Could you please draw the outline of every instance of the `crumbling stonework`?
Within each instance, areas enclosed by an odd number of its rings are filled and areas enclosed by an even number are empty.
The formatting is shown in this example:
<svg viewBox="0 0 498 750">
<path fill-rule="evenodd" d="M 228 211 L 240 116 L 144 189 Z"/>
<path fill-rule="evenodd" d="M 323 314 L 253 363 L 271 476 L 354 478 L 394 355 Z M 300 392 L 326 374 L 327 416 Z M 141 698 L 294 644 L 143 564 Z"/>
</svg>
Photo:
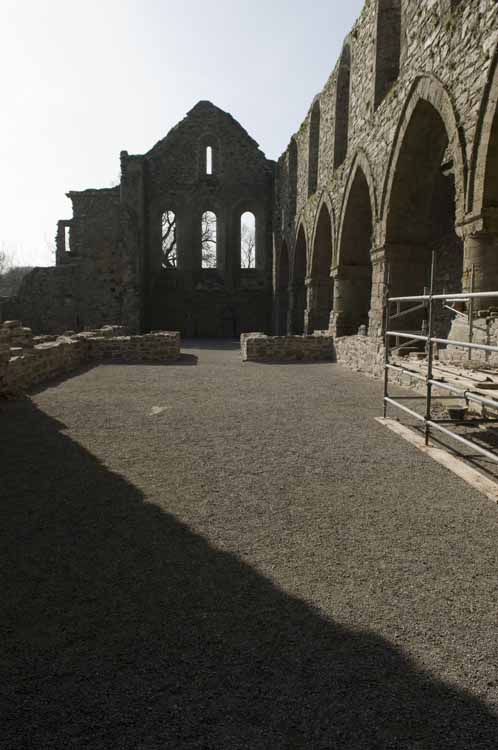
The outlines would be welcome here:
<svg viewBox="0 0 498 750">
<path fill-rule="evenodd" d="M 67 193 L 73 204 L 73 218 L 58 223 L 56 242 L 56 268 L 35 269 L 25 280 L 16 299 L 5 305 L 4 316 L 21 317 L 37 333 L 59 333 L 66 328 L 98 327 L 106 321 L 126 325 L 132 332 L 177 329 L 189 336 L 232 337 L 254 329 L 271 329 L 272 273 L 272 209 L 274 162 L 267 160 L 251 136 L 229 115 L 208 102 L 199 102 L 175 128 L 145 155 L 121 154 L 121 183 L 115 188 Z M 249 211 L 255 216 L 255 252 L 252 267 L 241 267 L 241 215 Z M 203 244 L 202 217 L 208 211 L 217 216 L 211 239 L 217 250 L 211 267 L 203 267 Z M 166 258 L 163 217 L 170 212 L 174 217 L 175 252 Z M 211 154 L 209 169 L 207 162 L 208 148 Z"/>
<path fill-rule="evenodd" d="M 270 337 L 260 333 L 250 333 L 241 335 L 241 341 L 242 361 L 247 362 L 290 362 L 335 361 L 335 351 L 333 338 L 327 335 Z"/>
<path fill-rule="evenodd" d="M 180 335 L 176 332 L 158 332 L 141 336 L 125 336 L 121 327 L 106 326 L 100 330 L 81 333 L 68 332 L 62 336 L 47 336 L 33 337 L 30 328 L 22 327 L 18 321 L 6 321 L 0 329 L 0 395 L 23 391 L 54 378 L 64 376 L 86 364 L 110 361 L 118 361 L 124 363 L 166 363 L 178 361 L 180 354 Z"/>
<path fill-rule="evenodd" d="M 386 283 L 394 294 L 421 294 L 429 281 L 432 249 L 436 251 L 436 291 L 468 291 L 473 265 L 476 278 L 476 291 L 498 289 L 498 159 L 498 116 L 498 5 L 490 0 L 457 3 L 404 0 L 367 0 L 361 15 L 345 42 L 341 59 L 278 163 L 274 207 L 274 328 L 281 333 L 311 333 L 328 319 L 330 332 L 339 337 L 338 347 L 347 361 L 356 361 L 361 350 L 371 363 L 366 342 L 346 344 L 341 338 L 356 335 L 360 327 L 368 325 L 368 336 L 376 341 L 382 335 Z M 454 319 L 447 312 L 436 321 L 439 335 L 450 334 Z M 422 319 L 416 316 L 402 321 L 406 329 L 418 328 Z"/>
<path fill-rule="evenodd" d="M 57 268 L 34 270 L 4 314 L 24 319 L 36 332 L 58 332 L 111 321 L 133 330 L 176 329 L 189 336 L 234 336 L 256 330 L 286 335 L 328 330 L 348 361 L 362 351 L 371 363 L 366 342 L 346 344 L 342 339 L 366 330 L 375 350 L 383 333 L 386 288 L 396 295 L 421 294 L 429 281 L 432 251 L 436 254 L 436 291 L 467 291 L 474 275 L 475 291 L 498 290 L 498 4 L 492 0 L 453 2 L 446 0 L 366 0 L 362 13 L 344 44 L 339 61 L 277 165 L 267 160 L 241 125 L 209 102 L 199 102 L 169 134 L 145 155 L 121 154 L 121 182 L 117 188 L 70 193 L 75 215 L 57 226 Z M 240 268 L 240 216 L 247 210 L 256 215 L 256 268 Z M 208 210 L 217 216 L 217 254 L 213 267 L 203 268 L 202 215 Z M 439 336 L 453 335 L 454 316 L 445 310 L 435 321 Z M 165 245 L 164 216 L 174 216 L 174 254 Z M 407 330 L 421 328 L 421 311 L 400 321 Z M 272 327 L 269 319 L 273 286 Z"/>
</svg>

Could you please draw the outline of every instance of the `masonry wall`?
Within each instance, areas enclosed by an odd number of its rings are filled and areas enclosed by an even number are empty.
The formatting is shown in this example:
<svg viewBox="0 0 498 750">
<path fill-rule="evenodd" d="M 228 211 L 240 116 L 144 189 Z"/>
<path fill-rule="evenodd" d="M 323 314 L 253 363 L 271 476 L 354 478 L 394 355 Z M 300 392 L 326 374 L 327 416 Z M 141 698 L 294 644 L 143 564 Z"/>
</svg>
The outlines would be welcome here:
<svg viewBox="0 0 498 750">
<path fill-rule="evenodd" d="M 131 364 L 146 363 L 164 364 L 175 362 L 180 358 L 180 335 L 176 332 L 160 332 L 139 336 L 124 336 L 120 327 L 106 326 L 99 330 L 59 337 L 47 335 L 33 338 L 31 328 L 21 327 L 17 321 L 7 321 L 0 328 L 0 395 L 15 395 L 55 378 L 64 377 L 84 365 L 112 361 Z"/>
<path fill-rule="evenodd" d="M 73 205 L 73 219 L 60 223 L 57 235 L 57 266 L 47 268 L 36 268 L 26 276 L 16 297 L 4 305 L 3 318 L 21 318 L 36 333 L 61 333 L 65 330 L 81 330 L 88 327 L 98 327 L 109 321 L 118 324 L 124 324 L 132 330 L 137 330 L 139 325 L 137 312 L 129 304 L 130 296 L 137 298 L 139 293 L 136 287 L 136 272 L 123 240 L 122 223 L 122 210 L 119 188 L 68 193 Z M 66 245 L 65 230 L 66 225 L 69 229 L 70 244 Z"/>
<path fill-rule="evenodd" d="M 145 264 L 146 326 L 152 328 L 178 328 L 186 336 L 237 336 L 241 331 L 270 330 L 273 250 L 272 243 L 272 210 L 274 163 L 266 159 L 258 145 L 232 117 L 209 102 L 199 102 L 175 128 L 143 158 L 147 177 L 147 240 Z M 204 211 L 212 211 L 217 216 L 217 268 L 202 268 L 201 247 L 201 222 Z M 241 243 L 240 222 L 242 213 L 252 211 L 256 220 L 256 246 L 255 269 L 241 269 L 240 247 Z M 165 268 L 162 255 L 161 217 L 165 211 L 173 211 L 176 217 L 178 262 L 176 268 Z M 212 148 L 212 173 L 208 174 L 206 168 L 206 150 Z"/>
<path fill-rule="evenodd" d="M 269 336 L 259 333 L 250 333 L 241 335 L 241 345 L 242 361 L 247 362 L 306 362 L 327 361 L 332 362 L 336 361 L 334 341 L 332 337 L 325 335 L 303 336 L 287 336 L 277 337 Z"/>
<path fill-rule="evenodd" d="M 343 55 L 278 163 L 274 209 L 275 243 L 274 280 L 275 320 L 286 321 L 292 331 L 293 298 L 299 298 L 296 251 L 300 230 L 306 239 L 306 322 L 317 300 L 316 245 L 319 210 L 325 205 L 331 217 L 332 258 L 328 268 L 335 285 L 335 306 L 330 309 L 330 331 L 336 335 L 341 299 L 353 304 L 345 290 L 345 279 L 349 285 L 356 261 L 345 258 L 347 209 L 355 194 L 355 177 L 361 172 L 367 182 L 373 227 L 365 230 L 370 247 L 371 277 L 369 336 L 377 337 L 382 333 L 383 305 L 387 263 L 396 262 L 400 265 L 399 280 L 405 290 L 416 275 L 410 268 L 416 245 L 401 247 L 402 237 L 389 227 L 396 210 L 417 213 L 416 201 L 411 205 L 409 170 L 403 184 L 395 182 L 397 167 L 418 134 L 410 135 L 410 126 L 420 120 L 418 139 L 421 148 L 429 148 L 434 130 L 430 123 L 440 120 L 450 142 L 440 161 L 442 172 L 454 180 L 453 206 L 445 209 L 449 221 L 453 210 L 452 236 L 447 237 L 447 249 L 453 242 L 453 249 L 445 259 L 443 251 L 437 279 L 438 286 L 467 287 L 470 270 L 469 238 L 491 230 L 495 235 L 498 224 L 491 210 L 482 213 L 483 167 L 477 158 L 491 127 L 485 112 L 496 105 L 493 83 L 496 68 L 498 33 L 498 5 L 491 0 L 454 3 L 434 0 L 388 0 L 367 0 L 359 19 L 345 41 Z M 498 283 L 495 261 L 481 250 L 476 255 L 478 283 Z M 312 142 L 313 116 L 319 101 L 320 127 L 316 191 L 310 191 L 309 172 L 315 170 Z M 289 270 L 287 284 L 279 276 L 279 265 L 289 252 Z M 416 282 L 420 294 L 428 280 L 428 272 Z M 346 116 L 347 136 L 343 155 L 337 141 L 344 141 Z M 418 158 L 412 158 L 412 175 L 416 180 Z M 285 295 L 288 317 L 278 308 Z M 391 188 L 394 181 L 398 204 L 395 210 Z M 429 198 L 434 181 L 427 186 Z M 350 99 L 344 104 L 345 90 Z M 343 83 L 349 74 L 349 87 Z"/>
</svg>

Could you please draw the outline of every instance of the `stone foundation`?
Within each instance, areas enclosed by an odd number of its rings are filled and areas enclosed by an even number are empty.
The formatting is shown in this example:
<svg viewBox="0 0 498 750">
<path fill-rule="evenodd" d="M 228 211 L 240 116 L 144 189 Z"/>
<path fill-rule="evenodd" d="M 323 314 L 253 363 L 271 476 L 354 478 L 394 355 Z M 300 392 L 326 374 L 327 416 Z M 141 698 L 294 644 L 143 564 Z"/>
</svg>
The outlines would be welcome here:
<svg viewBox="0 0 498 750">
<path fill-rule="evenodd" d="M 107 326 L 97 331 L 89 331 L 76 335 L 70 332 L 60 337 L 44 336 L 32 338 L 30 329 L 23 328 L 18 321 L 7 321 L 0 329 L 0 395 L 15 394 L 57 377 L 63 377 L 82 366 L 107 361 L 117 361 L 127 363 L 164 363 L 177 361 L 180 356 L 180 334 L 175 332 L 156 332 L 141 336 L 115 335 L 123 333 L 123 328 Z"/>
<path fill-rule="evenodd" d="M 242 358 L 244 362 L 286 362 L 309 361 L 335 361 L 334 339 L 328 335 L 273 337 L 267 336 L 261 333 L 241 334 L 241 344 Z"/>
</svg>

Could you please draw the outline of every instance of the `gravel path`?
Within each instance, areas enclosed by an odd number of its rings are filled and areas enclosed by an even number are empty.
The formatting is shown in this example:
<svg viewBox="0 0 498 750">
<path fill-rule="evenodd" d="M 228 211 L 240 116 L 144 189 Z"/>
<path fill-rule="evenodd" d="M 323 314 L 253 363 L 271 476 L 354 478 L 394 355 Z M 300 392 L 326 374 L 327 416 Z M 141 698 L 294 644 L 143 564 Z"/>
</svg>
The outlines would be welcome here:
<svg viewBox="0 0 498 750">
<path fill-rule="evenodd" d="M 211 750 L 477 750 L 498 747 L 498 508 L 374 420 L 382 408 L 380 384 L 332 365 L 242 365 L 236 348 L 191 345 L 180 366 L 100 366 L 40 392 L 29 399 L 0 405 L 0 535 L 1 605 L 0 746 L 4 750 L 153 750 L 161 748 Z"/>
</svg>

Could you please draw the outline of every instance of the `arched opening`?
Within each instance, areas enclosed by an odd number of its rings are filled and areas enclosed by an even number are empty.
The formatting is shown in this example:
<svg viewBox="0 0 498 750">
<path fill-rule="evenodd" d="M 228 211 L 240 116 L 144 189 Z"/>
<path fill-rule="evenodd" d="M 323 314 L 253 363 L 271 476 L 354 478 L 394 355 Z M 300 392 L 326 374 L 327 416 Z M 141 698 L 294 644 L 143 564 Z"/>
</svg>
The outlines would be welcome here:
<svg viewBox="0 0 498 750">
<path fill-rule="evenodd" d="M 292 312 L 291 321 L 291 332 L 295 335 L 302 335 L 304 331 L 304 320 L 306 304 L 306 289 L 305 285 L 307 257 L 307 243 L 303 227 L 301 225 L 298 235 L 294 252 L 294 256 L 291 291 L 292 295 L 292 301 L 291 308 Z"/>
<path fill-rule="evenodd" d="M 346 45 L 343 50 L 340 61 L 337 80 L 336 103 L 335 134 L 334 157 L 334 167 L 337 168 L 344 162 L 347 154 L 349 131 L 350 80 L 351 68 L 351 53 L 350 46 Z"/>
<path fill-rule="evenodd" d="M 308 169 L 308 196 L 313 195 L 317 191 L 319 160 L 320 136 L 320 102 L 318 99 L 313 106 L 310 119 L 309 134 L 309 146 Z"/>
<path fill-rule="evenodd" d="M 368 327 L 372 288 L 372 272 L 371 255 L 373 232 L 373 220 L 372 201 L 367 180 L 362 169 L 358 166 L 350 189 L 344 214 L 340 242 L 338 266 L 336 272 L 334 310 L 334 319 L 336 335 L 356 335 L 362 325 Z"/>
<path fill-rule="evenodd" d="M 177 229 L 176 216 L 175 212 L 169 210 L 162 213 L 162 251 L 161 262 L 162 268 L 168 269 L 177 268 L 178 264 Z"/>
<path fill-rule="evenodd" d="M 201 247 L 202 269 L 212 269 L 217 267 L 217 218 L 215 213 L 211 211 L 207 211 L 203 213 L 201 221 Z"/>
<path fill-rule="evenodd" d="M 211 146 L 207 146 L 206 149 L 206 174 L 208 175 L 212 175 L 213 173 L 213 150 Z"/>
<path fill-rule="evenodd" d="M 319 216 L 316 228 L 313 251 L 312 270 L 312 293 L 311 318 L 309 322 L 309 334 L 313 330 L 327 330 L 329 326 L 330 315 L 333 305 L 333 282 L 331 278 L 332 250 L 332 224 L 330 214 L 327 206 L 323 203 Z"/>
<path fill-rule="evenodd" d="M 387 258 L 390 268 L 390 285 L 392 293 L 399 296 L 422 294 L 430 282 L 431 260 L 433 250 L 436 255 L 435 291 L 440 293 L 444 291 L 460 292 L 462 287 L 463 261 L 463 244 L 455 230 L 456 198 L 454 162 L 445 125 L 439 113 L 429 102 L 420 99 L 411 117 L 400 149 L 391 189 L 386 228 Z M 453 317 L 451 313 L 437 305 L 436 332 L 443 337 L 447 337 Z M 424 313 L 404 318 L 406 329 L 420 328 Z"/>
<path fill-rule="evenodd" d="M 287 243 L 283 241 L 280 253 L 279 261 L 277 269 L 277 302 L 278 306 L 277 313 L 277 333 L 282 336 L 287 335 L 288 325 L 288 320 L 289 300 L 288 296 L 289 280 L 289 257 Z"/>
<path fill-rule="evenodd" d="M 246 212 L 241 215 L 240 224 L 240 263 L 242 269 L 254 269 L 256 266 L 256 216 L 251 212 Z"/>
<path fill-rule="evenodd" d="M 375 84 L 375 95 L 374 102 L 375 110 L 379 106 L 399 76 L 401 47 L 401 0 L 378 0 L 377 17 Z"/>
</svg>

